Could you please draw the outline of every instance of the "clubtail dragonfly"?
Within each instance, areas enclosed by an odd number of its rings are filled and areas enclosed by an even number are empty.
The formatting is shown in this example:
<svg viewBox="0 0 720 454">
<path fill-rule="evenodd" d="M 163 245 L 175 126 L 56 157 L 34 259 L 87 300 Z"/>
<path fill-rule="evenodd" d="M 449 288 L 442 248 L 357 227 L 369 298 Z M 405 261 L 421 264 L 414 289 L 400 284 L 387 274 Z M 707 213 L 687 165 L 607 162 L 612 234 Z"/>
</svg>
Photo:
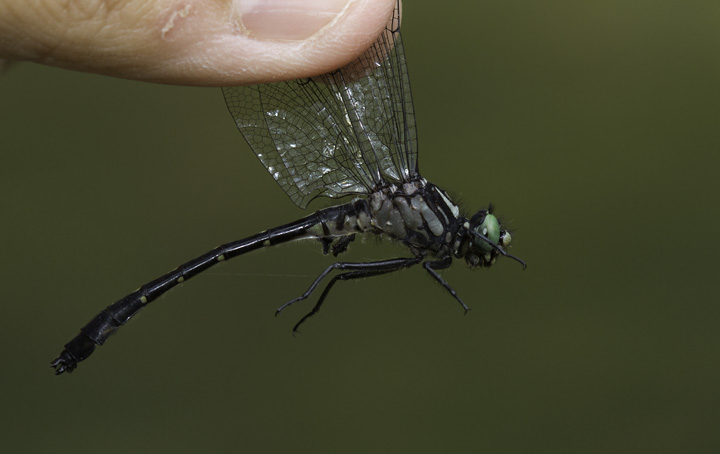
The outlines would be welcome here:
<svg viewBox="0 0 720 454">
<path fill-rule="evenodd" d="M 500 254 L 525 263 L 506 252 L 512 236 L 502 226 L 490 207 L 467 217 L 443 190 L 424 179 L 419 173 L 417 134 L 410 84 L 399 27 L 399 10 L 397 6 L 385 30 L 368 50 L 353 62 L 335 71 L 316 77 L 256 86 L 223 88 L 223 94 L 230 112 L 243 136 L 272 177 L 298 206 L 305 208 L 312 199 L 321 196 L 334 198 L 355 195 L 355 200 L 320 210 L 304 218 L 213 249 L 148 283 L 106 308 L 88 323 L 51 364 L 57 374 L 72 371 L 114 332 L 147 305 L 172 288 L 219 263 L 260 248 L 301 239 L 320 239 L 325 254 L 331 252 L 336 256 L 346 250 L 357 234 L 381 235 L 406 245 L 410 256 L 362 263 L 336 262 L 326 268 L 312 283 L 306 292 L 277 309 L 277 314 L 290 305 L 309 297 L 333 271 L 338 271 L 325 286 L 313 308 L 294 326 L 293 331 L 318 311 L 336 282 L 376 276 L 419 265 L 467 310 L 467 306 L 437 271 L 450 266 L 454 258 L 464 258 L 470 267 L 490 266 Z"/>
</svg>

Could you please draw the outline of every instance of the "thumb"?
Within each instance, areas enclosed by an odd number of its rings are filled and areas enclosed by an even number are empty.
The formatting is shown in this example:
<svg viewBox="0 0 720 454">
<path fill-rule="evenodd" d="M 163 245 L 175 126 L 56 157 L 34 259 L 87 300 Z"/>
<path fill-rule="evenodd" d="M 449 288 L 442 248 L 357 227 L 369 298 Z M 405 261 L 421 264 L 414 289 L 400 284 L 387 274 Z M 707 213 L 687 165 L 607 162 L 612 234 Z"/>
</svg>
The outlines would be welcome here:
<svg viewBox="0 0 720 454">
<path fill-rule="evenodd" d="M 204 86 L 226 86 L 259 83 L 317 75 L 339 67 L 351 61 L 372 44 L 388 21 L 397 0 L 77 0 L 65 2 L 49 2 L 42 0 L 0 0 L 0 60 L 26 60 L 71 69 L 151 82 Z"/>
</svg>

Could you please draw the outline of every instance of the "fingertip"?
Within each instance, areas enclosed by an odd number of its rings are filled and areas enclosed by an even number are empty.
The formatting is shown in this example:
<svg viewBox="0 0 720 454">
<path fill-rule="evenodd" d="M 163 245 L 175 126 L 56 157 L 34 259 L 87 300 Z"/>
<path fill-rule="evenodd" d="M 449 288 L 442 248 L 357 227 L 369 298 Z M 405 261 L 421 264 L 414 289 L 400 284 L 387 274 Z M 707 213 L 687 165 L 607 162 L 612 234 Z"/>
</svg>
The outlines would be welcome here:
<svg viewBox="0 0 720 454">
<path fill-rule="evenodd" d="M 312 6 L 309 11 L 299 12 L 299 7 L 288 13 L 268 12 L 268 18 L 260 18 L 263 9 L 254 9 L 245 2 L 243 9 L 233 8 L 232 16 L 223 27 L 218 27 L 211 17 L 200 18 L 192 25 L 189 20 L 184 31 L 176 30 L 175 38 L 169 33 L 165 35 L 166 39 L 176 41 L 168 45 L 189 45 L 179 52 L 183 61 L 173 63 L 168 66 L 170 70 L 166 77 L 177 77 L 163 82 L 210 86 L 227 86 L 263 83 L 318 75 L 340 67 L 352 61 L 373 43 L 386 25 L 397 0 L 335 0 L 330 0 L 330 4 L 340 12 L 330 19 L 328 14 Z M 303 24 L 288 27 L 293 17 L 300 18 L 308 14 L 312 19 Z M 205 36 L 201 42 L 187 43 L 187 37 Z M 172 71 L 181 67 L 182 71 L 173 76 Z M 284 0 L 279 3 L 293 3 L 293 0 Z M 214 30 L 204 34 L 202 28 Z M 272 26 L 277 26 L 281 30 L 273 31 Z M 306 0 L 294 0 L 296 5 Z"/>
<path fill-rule="evenodd" d="M 5 49 L 0 45 L 0 58 L 32 61 L 77 70 L 137 80 L 170 84 L 201 86 L 229 86 L 253 84 L 313 76 L 336 69 L 352 61 L 373 43 L 389 19 L 397 0 L 231 0 L 222 2 L 201 0 L 121 0 L 111 16 L 100 12 L 89 21 L 81 10 L 45 10 L 39 15 L 30 14 L 27 8 L 18 10 L 24 13 L 8 33 L 24 44 Z"/>
</svg>

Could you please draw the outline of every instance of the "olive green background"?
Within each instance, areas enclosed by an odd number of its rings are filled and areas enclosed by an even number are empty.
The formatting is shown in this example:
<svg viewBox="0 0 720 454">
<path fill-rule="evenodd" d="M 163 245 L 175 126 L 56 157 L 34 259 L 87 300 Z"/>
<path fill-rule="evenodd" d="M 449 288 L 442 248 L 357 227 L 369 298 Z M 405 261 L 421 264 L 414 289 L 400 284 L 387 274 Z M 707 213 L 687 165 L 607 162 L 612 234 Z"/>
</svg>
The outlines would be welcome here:
<svg viewBox="0 0 720 454">
<path fill-rule="evenodd" d="M 716 1 L 571 1 L 438 2 L 406 0 L 403 33 L 415 96 L 423 174 L 473 211 L 491 202 L 514 233 L 512 252 L 529 262 L 528 270 L 502 259 L 493 268 L 470 271 L 460 261 L 443 274 L 473 309 L 466 317 L 456 303 L 420 269 L 337 286 L 325 307 L 293 338 L 290 328 L 314 303 L 308 300 L 273 318 L 274 308 L 302 292 L 318 272 L 333 261 L 314 243 L 298 243 L 255 253 L 227 263 L 167 294 L 115 335 L 73 374 L 54 377 L 48 363 L 93 315 L 138 286 L 217 245 L 303 216 L 256 161 L 226 111 L 220 90 L 152 85 L 26 64 L 17 65 L 0 78 L 1 317 L 0 440 L 5 452 L 343 452 L 638 453 L 719 452 L 720 316 L 717 298 L 719 235 L 720 3 Z M 406 253 L 400 246 L 369 240 L 352 244 L 347 260 L 394 257 Z"/>
</svg>

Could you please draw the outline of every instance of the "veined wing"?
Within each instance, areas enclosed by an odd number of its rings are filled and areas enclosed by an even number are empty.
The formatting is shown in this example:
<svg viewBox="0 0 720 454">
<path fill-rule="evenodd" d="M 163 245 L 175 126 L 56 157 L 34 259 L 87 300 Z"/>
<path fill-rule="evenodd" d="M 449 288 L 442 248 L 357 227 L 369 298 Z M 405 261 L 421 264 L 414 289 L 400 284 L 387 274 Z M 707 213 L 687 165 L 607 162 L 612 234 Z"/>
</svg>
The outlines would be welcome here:
<svg viewBox="0 0 720 454">
<path fill-rule="evenodd" d="M 408 181 L 417 175 L 417 138 L 410 84 L 399 27 L 399 12 L 396 8 L 386 30 L 370 48 L 355 61 L 330 73 L 311 78 L 255 86 L 223 88 L 226 103 L 239 129 L 255 153 L 272 176 L 296 204 L 303 208 L 316 196 L 336 197 L 371 192 L 384 184 Z"/>
</svg>

